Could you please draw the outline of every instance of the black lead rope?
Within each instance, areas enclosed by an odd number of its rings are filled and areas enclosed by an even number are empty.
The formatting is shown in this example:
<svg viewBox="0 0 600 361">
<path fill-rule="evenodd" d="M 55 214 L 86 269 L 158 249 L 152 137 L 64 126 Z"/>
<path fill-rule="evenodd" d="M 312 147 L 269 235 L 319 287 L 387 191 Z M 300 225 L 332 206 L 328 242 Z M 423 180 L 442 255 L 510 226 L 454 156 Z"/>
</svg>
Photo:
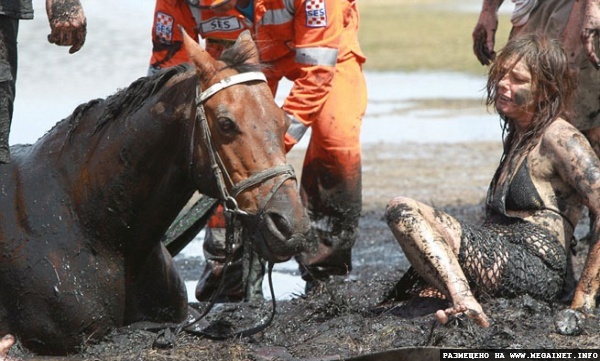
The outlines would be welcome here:
<svg viewBox="0 0 600 361">
<path fill-rule="evenodd" d="M 273 321 L 276 314 L 276 302 L 272 279 L 273 262 L 268 262 L 268 274 L 269 288 L 271 296 L 272 311 L 269 318 L 263 323 L 245 330 L 237 331 L 227 334 L 217 334 L 204 330 L 198 330 L 190 329 L 190 327 L 201 320 L 208 312 L 203 312 L 204 316 L 200 317 L 196 320 L 187 325 L 182 328 L 178 326 L 178 333 L 182 330 L 193 335 L 209 338 L 215 340 L 225 340 L 233 338 L 243 338 L 251 336 L 265 330 Z M 210 308 L 215 304 L 213 303 Z"/>
<path fill-rule="evenodd" d="M 216 299 L 223 291 L 228 268 L 232 263 L 234 255 L 234 247 L 237 242 L 236 231 L 240 227 L 235 212 L 226 212 L 228 218 L 226 224 L 226 250 L 227 254 L 218 286 L 211 296 L 207 306 L 201 314 L 190 321 L 183 321 L 171 331 L 171 326 L 164 327 L 158 334 L 153 344 L 154 348 L 166 349 L 175 347 L 176 341 L 176 337 L 183 331 L 193 335 L 209 338 L 215 340 L 223 340 L 242 337 L 248 337 L 264 330 L 272 323 L 276 314 L 276 302 L 272 278 L 272 270 L 274 265 L 271 261 L 267 263 L 269 288 L 272 302 L 272 311 L 270 317 L 263 323 L 248 329 L 234 332 L 228 334 L 220 335 L 205 330 L 196 330 L 191 328 L 208 315 L 216 303 Z"/>
<path fill-rule="evenodd" d="M 190 328 L 206 317 L 216 303 L 215 301 L 218 294 L 222 291 L 224 282 L 221 281 L 218 288 L 212 295 L 208 305 L 201 315 L 192 321 L 188 322 L 184 321 L 171 331 L 171 327 L 165 327 L 159 332 L 153 344 L 153 348 L 167 349 L 175 347 L 177 336 L 183 331 L 190 334 L 215 340 L 225 340 L 233 338 L 245 338 L 261 332 L 270 326 L 276 315 L 276 302 L 272 278 L 273 263 L 268 261 L 268 279 L 271 298 L 272 310 L 270 317 L 263 323 L 248 329 L 220 335 L 204 330 L 196 330 Z M 229 264 L 225 264 L 222 275 L 226 275 L 226 270 Z"/>
</svg>

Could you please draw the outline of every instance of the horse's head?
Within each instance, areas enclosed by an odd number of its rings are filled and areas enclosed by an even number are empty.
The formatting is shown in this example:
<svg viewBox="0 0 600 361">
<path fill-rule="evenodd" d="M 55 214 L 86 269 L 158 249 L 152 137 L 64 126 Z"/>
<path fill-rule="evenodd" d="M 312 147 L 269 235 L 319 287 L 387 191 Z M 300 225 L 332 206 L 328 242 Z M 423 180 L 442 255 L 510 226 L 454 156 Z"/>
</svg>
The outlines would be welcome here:
<svg viewBox="0 0 600 361">
<path fill-rule="evenodd" d="M 239 217 L 246 228 L 254 231 L 254 246 L 265 259 L 276 262 L 284 261 L 301 250 L 308 227 L 308 218 L 298 193 L 297 182 L 292 168 L 287 163 L 283 140 L 289 121 L 284 112 L 277 105 L 261 71 L 257 48 L 248 33 L 242 34 L 234 46 L 225 52 L 219 61 L 214 59 L 184 32 L 184 43 L 197 72 L 202 92 L 198 92 L 194 154 L 199 159 L 208 152 L 210 159 L 219 198 L 224 201 L 226 210 Z M 198 168 L 194 177 L 200 177 Z"/>
</svg>

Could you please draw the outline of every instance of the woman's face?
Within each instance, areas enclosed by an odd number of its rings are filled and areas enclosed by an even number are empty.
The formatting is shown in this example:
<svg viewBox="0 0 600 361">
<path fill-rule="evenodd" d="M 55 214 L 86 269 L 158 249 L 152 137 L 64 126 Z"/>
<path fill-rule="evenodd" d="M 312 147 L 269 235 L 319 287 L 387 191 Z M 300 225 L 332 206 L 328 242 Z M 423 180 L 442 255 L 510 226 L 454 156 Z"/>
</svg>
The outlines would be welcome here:
<svg viewBox="0 0 600 361">
<path fill-rule="evenodd" d="M 535 107 L 534 102 L 532 77 L 530 72 L 522 58 L 504 76 L 499 82 L 497 86 L 495 106 L 498 112 L 506 117 L 514 121 L 518 126 L 527 127 L 531 121 Z"/>
</svg>

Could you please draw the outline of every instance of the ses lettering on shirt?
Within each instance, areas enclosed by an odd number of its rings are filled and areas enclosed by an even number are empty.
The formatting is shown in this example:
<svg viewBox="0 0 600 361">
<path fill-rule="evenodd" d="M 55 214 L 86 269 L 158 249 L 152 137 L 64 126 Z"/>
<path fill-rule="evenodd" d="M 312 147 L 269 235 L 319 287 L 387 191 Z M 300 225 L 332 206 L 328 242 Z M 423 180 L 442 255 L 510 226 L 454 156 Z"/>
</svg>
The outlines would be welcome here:
<svg viewBox="0 0 600 361">
<path fill-rule="evenodd" d="M 202 22 L 200 26 L 202 33 L 208 33 L 218 31 L 236 31 L 242 29 L 243 27 L 238 18 L 232 16 L 226 18 L 218 17 L 212 18 Z"/>
</svg>

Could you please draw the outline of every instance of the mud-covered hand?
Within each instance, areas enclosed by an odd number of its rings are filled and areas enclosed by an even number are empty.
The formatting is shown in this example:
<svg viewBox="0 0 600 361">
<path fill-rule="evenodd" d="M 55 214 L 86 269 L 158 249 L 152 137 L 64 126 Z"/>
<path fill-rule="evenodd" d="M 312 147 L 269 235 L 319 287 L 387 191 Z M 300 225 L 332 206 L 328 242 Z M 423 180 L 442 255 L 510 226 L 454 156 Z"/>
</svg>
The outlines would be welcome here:
<svg viewBox="0 0 600 361">
<path fill-rule="evenodd" d="M 596 69 L 600 69 L 600 60 L 597 54 L 598 48 L 598 44 L 600 40 L 600 10 L 598 0 L 588 0 L 585 10 L 580 36 L 584 53 Z"/>
<path fill-rule="evenodd" d="M 596 69 L 600 69 L 600 60 L 596 54 L 596 45 L 598 41 L 599 37 L 599 29 L 585 28 L 581 32 L 581 40 L 583 44 L 583 50 L 585 54 L 589 60 Z"/>
<path fill-rule="evenodd" d="M 46 8 L 51 31 L 48 37 L 48 41 L 57 45 L 66 46 L 71 46 L 69 53 L 76 53 L 84 44 L 87 32 L 87 24 L 85 15 L 83 9 L 79 0 L 46 0 Z"/>
<path fill-rule="evenodd" d="M 494 45 L 495 47 L 495 36 L 498 25 L 498 15 L 496 9 L 484 8 L 481 12 L 477 23 L 472 33 L 473 43 L 473 50 L 477 58 L 482 65 L 489 65 L 494 60 L 495 56 Z"/>
</svg>

